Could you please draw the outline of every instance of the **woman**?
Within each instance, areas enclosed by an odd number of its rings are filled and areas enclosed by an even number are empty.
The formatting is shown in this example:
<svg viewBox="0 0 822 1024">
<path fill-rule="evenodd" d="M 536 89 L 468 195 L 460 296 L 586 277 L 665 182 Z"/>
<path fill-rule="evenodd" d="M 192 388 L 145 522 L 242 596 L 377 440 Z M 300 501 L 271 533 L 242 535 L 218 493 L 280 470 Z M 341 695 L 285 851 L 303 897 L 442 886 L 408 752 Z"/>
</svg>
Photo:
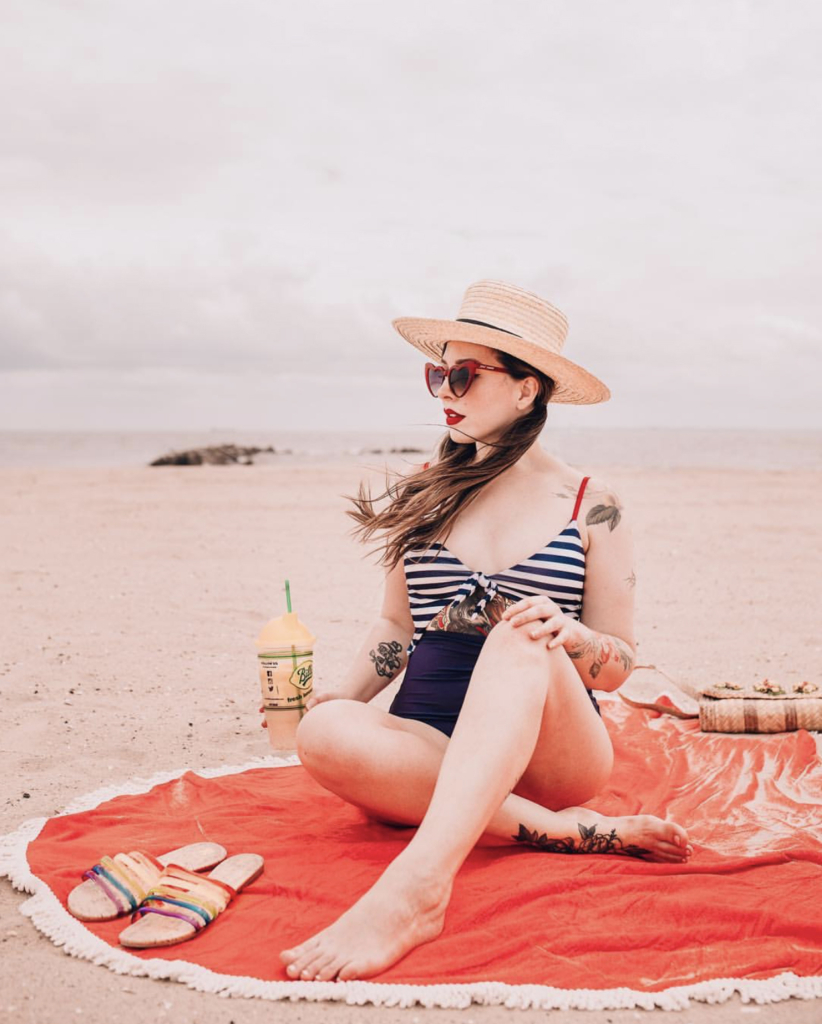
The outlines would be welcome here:
<svg viewBox="0 0 822 1024">
<path fill-rule="evenodd" d="M 374 975 L 441 931 L 455 873 L 480 837 L 550 852 L 625 854 L 669 863 L 685 861 L 692 852 L 683 827 L 650 815 L 607 817 L 582 806 L 606 786 L 613 766 L 613 746 L 591 689 L 616 690 L 635 664 L 633 552 L 628 518 L 612 489 L 581 474 L 537 445 L 549 401 L 591 404 L 611 397 L 602 382 L 560 354 L 568 325 L 560 311 L 530 292 L 499 282 L 483 281 L 469 287 L 455 321 L 403 319 L 393 322 L 400 335 L 436 360 L 425 368 L 429 390 L 441 401 L 448 427 L 433 462 L 389 487 L 390 504 L 378 513 L 361 484 L 352 514 L 363 537 L 383 531 L 387 574 L 382 612 L 341 684 L 314 697 L 297 733 L 301 763 L 322 785 L 381 821 L 419 826 L 408 844 L 369 890 L 332 925 L 281 956 L 293 978 L 346 980 Z M 388 713 L 367 702 L 405 667 L 405 677 Z"/>
</svg>

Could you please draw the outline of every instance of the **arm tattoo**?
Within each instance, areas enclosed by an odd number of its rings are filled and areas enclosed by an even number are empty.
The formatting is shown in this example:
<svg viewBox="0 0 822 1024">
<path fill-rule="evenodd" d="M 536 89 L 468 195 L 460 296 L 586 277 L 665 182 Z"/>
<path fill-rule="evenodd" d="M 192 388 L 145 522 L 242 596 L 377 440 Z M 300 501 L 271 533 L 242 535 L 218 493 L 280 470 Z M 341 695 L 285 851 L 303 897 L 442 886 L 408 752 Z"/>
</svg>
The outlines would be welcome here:
<svg viewBox="0 0 822 1024">
<path fill-rule="evenodd" d="M 620 510 L 622 507 L 619 503 L 618 499 L 613 493 L 609 493 L 607 497 L 608 504 L 598 504 L 591 507 L 586 516 L 586 525 L 591 526 L 604 522 L 608 523 L 609 530 L 613 531 L 619 523 L 621 518 Z"/>
<path fill-rule="evenodd" d="M 625 578 L 625 581 L 630 589 L 636 587 L 636 574 L 633 568 L 629 577 Z"/>
<path fill-rule="evenodd" d="M 537 830 L 530 830 L 520 822 L 518 834 L 510 837 L 516 841 L 534 847 L 543 851 L 575 854 L 596 853 L 614 853 L 641 858 L 652 852 L 634 844 L 627 845 L 618 837 L 616 829 L 612 828 L 609 833 L 596 833 L 596 824 L 589 826 L 578 823 L 580 839 L 577 843 L 571 836 L 562 839 L 548 838 L 546 834 L 539 834 Z"/>
<path fill-rule="evenodd" d="M 393 677 L 401 666 L 400 654 L 402 650 L 402 645 L 396 641 L 380 642 L 377 647 L 369 652 L 369 657 L 374 663 L 377 675 L 389 678 Z"/>
<path fill-rule="evenodd" d="M 584 639 L 575 647 L 567 650 L 570 658 L 575 659 L 592 658 L 591 663 L 588 669 L 591 678 L 595 679 L 604 665 L 610 660 L 619 661 L 623 668 L 629 672 L 633 670 L 634 662 L 634 655 L 630 647 L 621 639 L 605 634 L 594 633 L 591 637 Z"/>
</svg>

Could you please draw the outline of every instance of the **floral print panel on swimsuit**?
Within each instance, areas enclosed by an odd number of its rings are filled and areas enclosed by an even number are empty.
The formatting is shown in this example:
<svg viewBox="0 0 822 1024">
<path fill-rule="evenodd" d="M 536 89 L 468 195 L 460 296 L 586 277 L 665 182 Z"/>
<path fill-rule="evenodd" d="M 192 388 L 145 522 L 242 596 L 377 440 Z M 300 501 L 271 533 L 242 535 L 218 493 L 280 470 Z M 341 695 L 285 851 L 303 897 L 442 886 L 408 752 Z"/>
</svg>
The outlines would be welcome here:
<svg viewBox="0 0 822 1024">
<path fill-rule="evenodd" d="M 476 606 L 485 593 L 484 587 L 477 585 L 469 595 L 448 605 L 440 611 L 428 625 L 426 632 L 437 631 L 487 636 L 490 631 L 501 619 L 503 612 L 511 605 L 517 603 L 518 599 L 509 597 L 498 592 L 486 602 L 482 610 L 477 613 Z"/>
</svg>

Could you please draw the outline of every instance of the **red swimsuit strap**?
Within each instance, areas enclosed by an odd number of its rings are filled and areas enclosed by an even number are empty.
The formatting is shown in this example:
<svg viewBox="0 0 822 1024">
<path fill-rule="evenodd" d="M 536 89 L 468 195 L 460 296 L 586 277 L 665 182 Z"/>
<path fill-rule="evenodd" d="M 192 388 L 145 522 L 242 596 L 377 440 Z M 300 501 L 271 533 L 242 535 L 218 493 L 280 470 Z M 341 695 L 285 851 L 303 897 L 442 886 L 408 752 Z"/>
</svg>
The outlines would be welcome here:
<svg viewBox="0 0 822 1024">
<path fill-rule="evenodd" d="M 586 485 L 590 477 L 586 476 L 583 479 L 579 488 L 573 513 L 572 521 L 576 521 Z"/>
</svg>

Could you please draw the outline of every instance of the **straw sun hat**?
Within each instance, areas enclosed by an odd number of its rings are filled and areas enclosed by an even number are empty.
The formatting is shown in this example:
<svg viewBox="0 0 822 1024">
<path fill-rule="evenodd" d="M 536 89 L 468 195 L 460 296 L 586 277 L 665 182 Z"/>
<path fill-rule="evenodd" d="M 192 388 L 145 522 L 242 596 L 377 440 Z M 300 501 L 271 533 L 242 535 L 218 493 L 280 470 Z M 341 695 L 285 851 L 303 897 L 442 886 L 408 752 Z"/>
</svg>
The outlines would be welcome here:
<svg viewBox="0 0 822 1024">
<path fill-rule="evenodd" d="M 574 404 L 593 404 L 606 401 L 611 397 L 608 387 L 589 372 L 560 354 L 567 334 L 568 321 L 562 312 L 540 297 L 514 285 L 494 280 L 483 280 L 468 286 L 456 320 L 409 318 L 393 319 L 392 324 L 402 337 L 435 361 L 440 361 L 445 343 L 449 341 L 469 342 L 503 350 L 545 373 L 557 383 L 550 401 Z"/>
</svg>

